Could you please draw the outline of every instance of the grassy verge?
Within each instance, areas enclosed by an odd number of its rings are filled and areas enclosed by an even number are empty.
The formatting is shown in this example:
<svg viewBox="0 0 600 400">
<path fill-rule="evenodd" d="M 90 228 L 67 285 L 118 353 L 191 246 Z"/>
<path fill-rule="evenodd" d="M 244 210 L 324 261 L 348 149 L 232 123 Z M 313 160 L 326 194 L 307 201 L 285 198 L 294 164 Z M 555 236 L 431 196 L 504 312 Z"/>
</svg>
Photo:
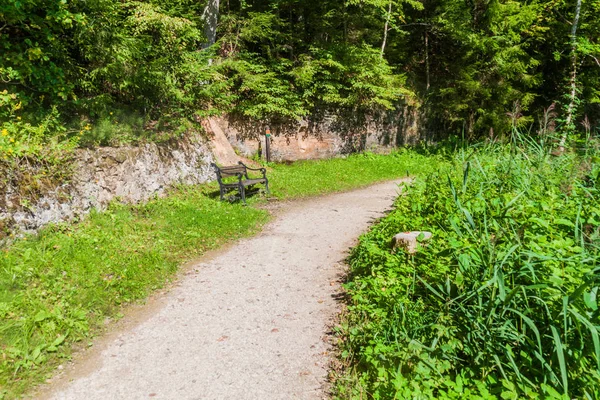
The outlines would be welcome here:
<svg viewBox="0 0 600 400">
<path fill-rule="evenodd" d="M 280 164 L 274 166 L 269 176 L 275 183 L 273 191 L 273 195 L 279 198 L 295 198 L 318 195 L 346 190 L 385 180 L 417 175 L 436 170 L 443 162 L 441 156 L 435 156 L 425 152 L 420 153 L 416 151 L 401 149 L 389 155 L 380 155 L 368 153 L 353 155 L 348 158 L 299 162 L 289 165 Z"/>
<path fill-rule="evenodd" d="M 19 241 L 0 251 L 0 398 L 14 398 L 27 391 L 32 385 L 45 379 L 57 364 L 70 357 L 73 345 L 86 345 L 91 337 L 100 331 L 106 318 L 118 316 L 122 305 L 144 299 L 151 291 L 166 285 L 182 263 L 235 238 L 255 233 L 268 218 L 267 211 L 217 201 L 207 194 L 215 192 L 215 184 L 200 187 L 176 189 L 167 197 L 136 206 L 115 205 L 105 212 L 92 214 L 83 223 L 50 227 L 39 234 Z M 387 156 L 359 155 L 341 159 L 273 166 L 269 175 L 275 197 L 288 199 L 348 189 L 387 179 L 418 173 L 435 168 L 435 164 L 425 162 L 428 158 L 413 152 L 404 151 Z M 250 204 L 260 203 L 262 199 L 254 197 Z"/>
<path fill-rule="evenodd" d="M 458 152 L 450 166 L 417 182 L 396 204 L 396 209 L 363 237 L 351 257 L 351 275 L 346 286 L 350 298 L 348 312 L 341 327 L 343 373 L 337 378 L 337 397 L 342 398 L 396 399 L 400 398 L 507 399 L 534 398 L 600 398 L 600 228 L 600 154 L 550 156 L 548 149 L 530 142 L 515 146 L 493 145 Z M 390 240 L 396 233 L 411 230 L 433 231 L 433 238 L 414 255 L 390 248 Z"/>
</svg>

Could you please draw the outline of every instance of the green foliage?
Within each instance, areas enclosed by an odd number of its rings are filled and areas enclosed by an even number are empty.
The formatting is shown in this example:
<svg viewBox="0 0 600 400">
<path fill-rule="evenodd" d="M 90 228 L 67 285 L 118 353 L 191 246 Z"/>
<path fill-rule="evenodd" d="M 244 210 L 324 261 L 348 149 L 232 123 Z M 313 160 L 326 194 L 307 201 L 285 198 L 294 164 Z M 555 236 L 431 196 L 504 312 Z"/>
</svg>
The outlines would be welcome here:
<svg viewBox="0 0 600 400">
<path fill-rule="evenodd" d="M 31 127 L 43 126 L 35 134 L 43 141 L 66 140 L 86 146 L 112 144 L 156 137 L 143 132 L 143 125 L 158 125 L 159 129 L 170 130 L 170 126 L 185 125 L 205 116 L 229 112 L 248 119 L 268 121 L 293 121 L 324 108 L 341 108 L 364 112 L 394 108 L 399 100 L 412 93 L 404 88 L 404 75 L 397 74 L 375 49 L 363 43 L 326 43 L 319 39 L 305 45 L 292 30 L 296 22 L 286 19 L 277 7 L 246 6 L 222 14 L 220 39 L 213 48 L 203 49 L 203 27 L 199 13 L 203 8 L 202 4 L 183 2 L 155 2 L 95 0 L 66 2 L 45 7 L 45 14 L 30 20 L 28 16 L 39 2 L 12 3 L 5 5 L 0 14 L 4 26 L 0 32 L 0 41 L 6 55 L 0 63 L 0 120 L 14 136 Z M 121 121 L 140 117 L 132 125 L 110 126 L 114 114 L 121 114 Z M 83 135 L 76 134 L 89 124 L 94 128 Z M 33 143 L 28 132 L 22 142 Z M 128 118 L 119 110 L 125 110 L 135 117 Z M 294 46 L 306 47 L 297 53 Z M 15 121 L 17 116 L 28 126 Z M 326 19 L 336 18 L 332 13 Z"/>
<path fill-rule="evenodd" d="M 433 86 L 428 99 L 435 108 L 432 113 L 460 128 L 465 128 L 470 135 L 485 133 L 492 128 L 500 132 L 507 132 L 510 122 L 506 115 L 516 101 L 520 102 L 526 111 L 536 98 L 535 91 L 541 79 L 537 69 L 540 63 L 529 51 L 534 34 L 531 27 L 539 16 L 539 4 L 535 2 L 527 4 L 517 1 L 491 2 L 483 6 L 449 0 L 440 2 L 430 18 L 434 25 L 431 36 L 434 43 L 439 40 L 450 47 L 451 52 L 446 54 L 432 54 L 434 67 Z M 445 83 L 446 75 L 440 69 L 449 71 L 454 80 L 452 84 Z"/>
<path fill-rule="evenodd" d="M 546 77 L 540 89 L 543 97 L 548 104 L 552 98 L 561 105 L 561 121 L 565 118 L 564 113 L 570 100 L 565 100 L 564 96 L 570 93 L 569 81 L 572 73 L 571 47 L 570 38 L 576 3 L 565 1 L 554 1 L 544 5 L 543 11 L 540 15 L 538 25 L 542 30 L 536 40 L 537 52 L 543 61 L 542 71 Z M 575 54 L 576 58 L 577 110 L 576 115 L 588 115 L 595 119 L 598 114 L 598 90 L 600 66 L 598 62 L 600 51 L 598 44 L 598 39 L 600 32 L 598 21 L 600 2 L 596 0 L 583 0 L 579 25 L 577 32 Z M 579 127 L 566 127 L 571 129 Z"/>
<path fill-rule="evenodd" d="M 0 21 L 2 25 L 0 32 L 0 49 L 3 54 L 0 64 L 0 80 L 5 88 L 10 88 L 10 93 L 15 95 L 24 106 L 31 104 L 47 102 L 56 99 L 66 100 L 72 95 L 74 86 L 68 79 L 61 64 L 69 62 L 68 48 L 70 44 L 66 38 L 72 35 L 77 27 L 85 24 L 86 19 L 84 15 L 75 11 L 67 1 L 25 0 L 3 2 L 0 6 Z M 6 85 L 7 82 L 19 84 L 17 86 Z"/>
<path fill-rule="evenodd" d="M 303 106 L 298 96 L 294 91 L 290 82 L 282 78 L 280 74 L 270 70 L 260 63 L 253 60 L 236 60 L 230 59 L 216 65 L 217 70 L 227 79 L 227 87 L 234 93 L 233 98 L 232 111 L 245 117 L 258 120 L 281 119 L 288 119 L 295 120 L 307 114 L 307 110 Z"/>
<path fill-rule="evenodd" d="M 443 168 L 412 187 L 398 200 L 395 210 L 361 240 L 351 257 L 352 276 L 346 286 L 351 297 L 349 311 L 341 330 L 344 336 L 343 357 L 353 366 L 338 381 L 339 397 L 353 398 L 364 392 L 375 398 L 599 398 L 598 383 L 600 376 L 600 342 L 598 302 L 600 247 L 600 216 L 598 182 L 587 158 L 576 156 L 553 158 L 544 147 L 534 142 L 521 143 L 518 136 L 515 145 L 490 145 L 460 150 L 451 168 Z M 433 238 L 412 257 L 401 250 L 391 251 L 390 240 L 396 233 L 411 230 L 433 231 Z"/>
<path fill-rule="evenodd" d="M 4 55 L 0 63 L 0 122 L 11 145 L 4 143 L 0 148 L 4 157 L 17 155 L 38 156 L 38 149 L 53 143 L 57 151 L 63 151 L 79 144 L 80 131 L 88 132 L 87 125 L 96 125 L 94 138 L 86 133 L 82 145 L 111 143 L 110 137 L 119 136 L 119 141 L 133 141 L 150 136 L 139 129 L 145 122 L 162 119 L 178 119 L 192 116 L 196 111 L 196 105 L 184 101 L 183 84 L 179 79 L 190 54 L 196 52 L 202 39 L 202 35 L 194 22 L 180 17 L 168 15 L 158 6 L 142 2 L 122 2 L 111 0 L 82 1 L 46 3 L 42 1 L 8 2 L 0 10 L 0 45 Z M 113 114 L 120 114 L 124 122 L 120 134 L 108 134 L 107 122 Z M 133 116 L 124 116 L 117 109 L 127 109 Z M 129 126 L 128 120 L 142 117 Z"/>
<path fill-rule="evenodd" d="M 128 103 L 141 109 L 153 110 L 150 115 L 161 111 L 170 112 L 176 111 L 172 107 L 176 105 L 179 88 L 178 74 L 187 54 L 197 49 L 202 37 L 194 23 L 186 19 L 166 15 L 160 7 L 141 2 L 111 3 L 115 14 L 108 14 L 103 10 L 102 17 L 109 20 L 100 19 L 93 24 L 87 24 L 85 30 L 80 31 L 81 50 L 86 56 L 87 71 L 81 83 L 83 91 L 80 102 L 82 106 L 88 108 L 93 117 L 94 113 L 105 112 L 107 107 L 112 105 L 105 101 Z"/>
<path fill-rule="evenodd" d="M 334 47 L 329 50 L 311 49 L 311 52 L 300 58 L 300 63 L 292 72 L 298 87 L 302 89 L 302 95 L 310 108 L 317 106 L 335 108 L 345 108 L 365 112 L 380 110 L 393 109 L 399 100 L 405 96 L 412 96 L 411 92 L 405 88 L 405 81 L 404 76 L 395 74 L 387 62 L 381 58 L 378 51 L 370 47 L 346 45 Z"/>
<path fill-rule="evenodd" d="M 412 94 L 405 87 L 404 77 L 396 73 L 374 48 L 362 44 L 338 43 L 321 46 L 316 44 L 307 48 L 305 52 L 294 57 L 294 50 L 290 44 L 293 40 L 287 30 L 291 27 L 273 12 L 249 12 L 242 17 L 231 15 L 224 17 L 224 32 L 219 44 L 224 58 L 215 58 L 215 70 L 227 79 L 227 89 L 232 95 L 232 112 L 258 120 L 295 120 L 321 109 L 347 109 L 364 112 L 393 109 L 402 98 Z"/>
<path fill-rule="evenodd" d="M 558 122 L 564 121 L 571 101 L 570 77 L 573 71 L 570 35 L 574 6 L 565 0 L 539 1 L 502 0 L 489 2 L 371 0 L 367 1 L 265 0 L 250 2 L 221 2 L 216 45 L 205 49 L 203 12 L 207 1 L 170 0 L 162 1 L 73 0 L 67 1 L 25 0 L 4 2 L 0 7 L 0 51 L 0 123 L 10 130 L 21 131 L 21 125 L 13 120 L 17 116 L 34 128 L 51 118 L 55 127 L 43 132 L 44 141 L 63 141 L 64 130 L 77 130 L 81 122 L 104 125 L 109 113 L 124 109 L 150 123 L 157 120 L 161 129 L 193 123 L 206 116 L 225 113 L 265 122 L 290 122 L 308 115 L 336 112 L 374 113 L 407 105 L 424 105 L 429 130 L 464 131 L 471 137 L 509 133 L 513 123 L 506 113 L 521 104 L 520 125 L 530 124 L 549 104 L 557 103 Z M 583 0 L 575 50 L 576 93 L 575 116 L 578 121 L 586 114 L 594 132 L 598 124 L 600 75 L 599 0 Z M 122 137 L 134 141 L 150 136 L 134 128 Z M 83 144 L 111 142 L 94 139 Z"/>
<path fill-rule="evenodd" d="M 76 137 L 70 137 L 65 127 L 58 123 L 56 116 L 58 111 L 53 110 L 47 116 L 42 119 L 36 124 L 22 121 L 20 117 L 11 118 L 11 120 L 0 124 L 0 160 L 5 160 L 16 157 L 33 157 L 41 161 L 57 158 L 62 158 L 77 146 L 77 141 Z"/>
<path fill-rule="evenodd" d="M 168 120 L 147 121 L 142 115 L 137 114 L 130 110 L 115 110 L 115 112 L 109 112 L 105 115 L 96 119 L 93 125 L 88 123 L 79 128 L 75 138 L 80 146 L 88 147 L 101 146 L 118 146 L 126 144 L 139 143 L 144 141 L 165 142 L 170 140 L 176 137 L 180 137 L 193 127 L 186 120 L 181 120 L 180 126 L 168 129 L 166 125 L 173 122 Z"/>
</svg>

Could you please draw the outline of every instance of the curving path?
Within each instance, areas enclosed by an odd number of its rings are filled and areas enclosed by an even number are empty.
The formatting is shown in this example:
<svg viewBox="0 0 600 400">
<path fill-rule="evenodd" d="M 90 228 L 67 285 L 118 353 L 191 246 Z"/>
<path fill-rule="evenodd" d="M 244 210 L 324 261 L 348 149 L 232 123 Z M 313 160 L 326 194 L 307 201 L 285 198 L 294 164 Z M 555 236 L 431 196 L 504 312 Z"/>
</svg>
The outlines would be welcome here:
<svg viewBox="0 0 600 400">
<path fill-rule="evenodd" d="M 390 208 L 398 192 L 397 182 L 388 182 L 363 189 L 284 205 L 260 235 L 239 242 L 194 266 L 169 293 L 161 297 L 150 314 L 135 325 L 111 336 L 86 360 L 78 362 L 41 397 L 73 400 L 112 399 L 321 399 L 327 397 L 327 377 L 329 366 L 327 333 L 340 308 L 334 297 L 339 291 L 339 278 L 344 272 L 343 262 L 348 250 L 373 221 Z"/>
</svg>

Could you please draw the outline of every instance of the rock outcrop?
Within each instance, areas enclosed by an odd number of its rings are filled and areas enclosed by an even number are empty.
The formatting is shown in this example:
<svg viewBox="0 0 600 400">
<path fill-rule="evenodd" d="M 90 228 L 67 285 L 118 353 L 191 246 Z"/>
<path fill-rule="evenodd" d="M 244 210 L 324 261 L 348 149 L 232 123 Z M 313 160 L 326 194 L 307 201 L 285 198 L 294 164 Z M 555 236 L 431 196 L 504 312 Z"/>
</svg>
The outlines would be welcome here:
<svg viewBox="0 0 600 400">
<path fill-rule="evenodd" d="M 19 194 L 19 182 L 7 182 L 1 193 L 0 221 L 4 236 L 10 232 L 35 232 L 46 224 L 72 220 L 87 214 L 93 208 L 103 210 L 113 199 L 129 203 L 136 203 L 161 194 L 168 188 L 176 184 L 199 184 L 214 179 L 210 164 L 215 160 L 206 142 L 200 139 L 192 140 L 188 138 L 172 144 L 144 144 L 137 147 L 123 147 L 117 148 L 103 147 L 92 150 L 82 149 L 77 151 L 74 157 L 73 176 L 65 183 L 57 183 L 55 187 L 47 187 L 36 199 L 26 198 Z"/>
<path fill-rule="evenodd" d="M 432 233 L 425 231 L 412 231 L 408 232 L 403 232 L 398 234 L 394 236 L 392 240 L 394 249 L 401 248 L 409 254 L 415 254 L 418 250 L 419 246 L 424 242 L 429 241 L 432 237 Z"/>
<path fill-rule="evenodd" d="M 237 153 L 242 157 L 251 158 L 258 156 L 265 157 L 265 134 L 268 126 L 271 133 L 271 160 L 279 162 L 327 158 L 359 151 L 389 152 L 392 148 L 404 145 L 414 145 L 423 139 L 418 126 L 419 113 L 416 108 L 406 107 L 401 110 L 386 113 L 377 117 L 367 116 L 329 114 L 322 116 L 311 116 L 296 122 L 274 123 L 269 126 L 263 123 L 236 119 L 230 116 L 210 119 L 210 126 L 214 126 L 225 135 Z"/>
</svg>

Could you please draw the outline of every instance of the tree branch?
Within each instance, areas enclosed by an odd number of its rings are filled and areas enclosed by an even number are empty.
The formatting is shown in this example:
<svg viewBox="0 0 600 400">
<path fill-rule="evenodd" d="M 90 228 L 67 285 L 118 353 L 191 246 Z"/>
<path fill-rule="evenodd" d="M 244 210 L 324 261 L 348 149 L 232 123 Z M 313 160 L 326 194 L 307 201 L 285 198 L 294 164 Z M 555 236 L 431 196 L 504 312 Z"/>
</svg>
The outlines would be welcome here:
<svg viewBox="0 0 600 400">
<path fill-rule="evenodd" d="M 592 58 L 596 63 L 600 68 L 600 60 L 594 56 L 590 54 L 587 55 Z"/>
</svg>

